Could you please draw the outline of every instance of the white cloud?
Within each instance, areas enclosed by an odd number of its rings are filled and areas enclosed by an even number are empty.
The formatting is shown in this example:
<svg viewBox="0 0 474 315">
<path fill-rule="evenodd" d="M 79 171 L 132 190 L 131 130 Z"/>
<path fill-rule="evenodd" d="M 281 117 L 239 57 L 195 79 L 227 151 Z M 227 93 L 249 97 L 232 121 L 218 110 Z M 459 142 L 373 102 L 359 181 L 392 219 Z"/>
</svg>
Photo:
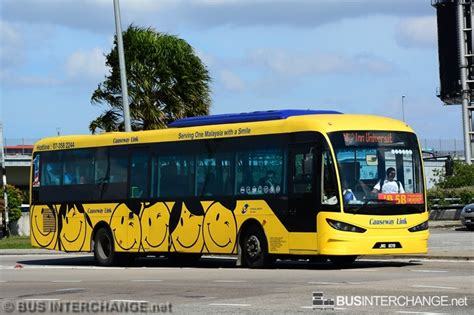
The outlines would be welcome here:
<svg viewBox="0 0 474 315">
<path fill-rule="evenodd" d="M 302 53 L 282 50 L 260 49 L 253 54 L 250 58 L 254 64 L 262 66 L 268 69 L 274 74 L 293 77 L 317 75 L 321 75 L 344 74 L 357 72 L 362 73 L 386 74 L 394 70 L 394 65 L 372 54 L 364 53 L 354 56 L 347 56 L 334 53 L 330 53 L 317 51 Z"/>
<path fill-rule="evenodd" d="M 434 9 L 425 1 L 402 0 L 394 1 L 385 0 L 381 1 L 369 0 L 272 0 L 234 0 L 230 1 L 218 0 L 165 0 L 161 1 L 151 0 L 122 0 L 121 5 L 121 13 L 123 26 L 133 22 L 148 25 L 156 25 L 158 20 L 161 27 L 168 28 L 177 24 L 183 24 L 208 28 L 224 25 L 242 26 L 273 25 L 283 25 L 295 27 L 314 27 L 348 18 L 355 18 L 373 15 L 408 16 L 417 16 L 434 14 Z M 10 21 L 19 21 L 33 24 L 37 23 L 55 25 L 86 30 L 93 32 L 110 32 L 114 25 L 114 18 L 112 1 L 94 0 L 70 1 L 44 0 L 2 0 L 2 15 Z"/>
<path fill-rule="evenodd" d="M 11 68 L 12 66 L 17 65 L 21 62 L 24 56 L 23 49 L 23 39 L 19 31 L 11 24 L 0 19 L 0 64 L 3 69 Z"/>
<path fill-rule="evenodd" d="M 399 45 L 403 47 L 410 48 L 431 48 L 436 47 L 437 42 L 437 27 L 436 16 L 426 16 L 422 17 L 416 17 L 403 19 L 397 26 L 396 35 L 396 40 Z"/>
<path fill-rule="evenodd" d="M 236 92 L 240 92 L 245 90 L 246 86 L 245 82 L 239 76 L 232 72 L 228 70 L 222 70 L 221 72 L 220 70 L 219 80 L 220 82 L 227 90 Z"/>
<path fill-rule="evenodd" d="M 22 88 L 29 87 L 46 87 L 57 86 L 63 83 L 59 80 L 48 76 L 26 75 L 20 75 L 9 70 L 0 70 L 0 83 L 3 87 L 7 86 L 24 87 Z"/>
<path fill-rule="evenodd" d="M 91 80 L 99 82 L 103 77 L 106 73 L 105 59 L 104 52 L 99 48 L 95 48 L 87 51 L 80 50 L 75 52 L 70 56 L 66 62 L 65 66 L 65 70 L 67 78 L 74 80 L 82 80 L 91 81 Z"/>
</svg>

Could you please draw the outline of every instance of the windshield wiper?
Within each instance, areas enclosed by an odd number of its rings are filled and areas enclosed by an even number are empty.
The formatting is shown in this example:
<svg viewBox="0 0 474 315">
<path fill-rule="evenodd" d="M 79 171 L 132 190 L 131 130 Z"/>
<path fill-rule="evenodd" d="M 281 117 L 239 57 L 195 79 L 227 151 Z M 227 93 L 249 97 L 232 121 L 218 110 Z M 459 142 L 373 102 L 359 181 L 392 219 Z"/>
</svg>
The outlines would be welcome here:
<svg viewBox="0 0 474 315">
<path fill-rule="evenodd" d="M 378 199 L 366 199 L 366 201 L 360 206 L 356 208 L 352 209 L 347 209 L 347 213 L 348 212 L 355 214 L 357 213 L 361 210 L 366 208 L 366 207 L 370 202 L 374 202 L 386 204 L 394 204 L 397 202 L 392 200 Z"/>
</svg>

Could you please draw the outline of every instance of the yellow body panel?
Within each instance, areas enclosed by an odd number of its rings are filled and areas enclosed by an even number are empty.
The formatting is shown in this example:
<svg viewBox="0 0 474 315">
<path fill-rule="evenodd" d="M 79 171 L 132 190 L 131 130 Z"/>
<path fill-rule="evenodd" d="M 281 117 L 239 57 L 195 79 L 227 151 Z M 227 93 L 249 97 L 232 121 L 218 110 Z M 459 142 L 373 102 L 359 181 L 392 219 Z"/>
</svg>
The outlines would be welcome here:
<svg viewBox="0 0 474 315">
<path fill-rule="evenodd" d="M 368 130 L 386 130 L 414 132 L 409 126 L 402 122 L 392 119 L 378 116 L 364 115 L 345 115 L 314 115 L 296 116 L 281 120 L 204 126 L 133 132 L 116 132 L 93 135 L 77 135 L 46 138 L 39 141 L 35 144 L 34 151 L 46 151 L 120 145 L 140 144 L 147 143 L 175 141 L 190 141 L 197 140 L 261 135 L 308 131 L 317 131 L 323 134 L 335 131 L 348 130 L 361 130 L 361 126 Z"/>
<path fill-rule="evenodd" d="M 424 222 L 428 220 L 428 213 L 404 215 L 383 216 L 367 215 L 359 215 L 340 213 L 322 212 L 318 214 L 318 245 L 320 249 L 320 254 L 327 255 L 362 255 L 426 253 L 429 234 L 428 230 L 416 232 L 409 232 L 408 229 Z M 336 230 L 329 225 L 326 220 L 328 218 L 351 224 L 366 229 L 364 233 L 349 232 Z M 403 248 L 373 249 L 376 242 L 399 242 Z M 375 224 L 370 222 L 384 222 L 387 224 Z"/>
<path fill-rule="evenodd" d="M 426 253 L 429 231 L 410 233 L 408 228 L 428 220 L 428 213 L 382 217 L 331 212 L 319 212 L 317 219 L 317 233 L 288 232 L 264 200 L 237 200 L 231 210 L 217 201 L 199 201 L 202 215 L 193 215 L 189 209 L 192 205 L 185 202 L 172 201 L 144 202 L 139 204 L 140 209 L 132 209 L 124 203 L 33 205 L 30 211 L 32 246 L 67 251 L 91 251 L 93 229 L 100 222 L 106 223 L 112 229 L 115 242 L 115 250 L 119 252 L 182 252 L 228 254 L 237 252 L 238 235 L 241 228 L 248 220 L 256 220 L 263 228 L 267 239 L 269 252 L 273 254 L 324 255 L 353 255 L 411 253 Z M 120 132 L 78 136 L 65 136 L 43 139 L 35 144 L 35 152 L 108 146 L 239 137 L 307 131 L 318 131 L 327 138 L 327 133 L 344 130 L 369 130 L 414 132 L 409 126 L 399 121 L 379 116 L 345 115 L 312 115 L 296 116 L 281 120 L 215 125 L 126 133 Z M 337 231 L 327 224 L 326 218 L 342 221 L 367 229 L 366 233 L 358 233 Z M 379 219 L 405 219 L 407 224 L 375 226 L 368 221 L 375 217 Z M 374 242 L 396 242 L 402 243 L 402 249 L 372 249 Z M 179 217 L 172 218 L 172 209 L 179 207 Z"/>
</svg>

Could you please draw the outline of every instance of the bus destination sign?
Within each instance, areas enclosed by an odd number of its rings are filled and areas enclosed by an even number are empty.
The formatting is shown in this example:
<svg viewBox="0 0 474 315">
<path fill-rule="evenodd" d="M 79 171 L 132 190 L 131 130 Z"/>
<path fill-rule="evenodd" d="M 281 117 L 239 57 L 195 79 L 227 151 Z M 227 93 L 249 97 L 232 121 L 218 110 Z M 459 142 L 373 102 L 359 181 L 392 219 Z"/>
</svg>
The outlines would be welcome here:
<svg viewBox="0 0 474 315">
<path fill-rule="evenodd" d="M 393 133 L 389 132 L 344 132 L 343 135 L 345 145 L 357 145 L 374 144 L 378 143 L 387 144 L 392 144 L 394 141 Z"/>
</svg>

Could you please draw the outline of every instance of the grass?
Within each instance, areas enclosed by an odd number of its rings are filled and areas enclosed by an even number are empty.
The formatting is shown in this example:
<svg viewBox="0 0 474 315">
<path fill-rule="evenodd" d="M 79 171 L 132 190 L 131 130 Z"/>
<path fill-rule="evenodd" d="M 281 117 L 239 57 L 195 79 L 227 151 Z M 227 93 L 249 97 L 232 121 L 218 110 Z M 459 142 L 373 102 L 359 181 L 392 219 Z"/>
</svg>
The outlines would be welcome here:
<svg viewBox="0 0 474 315">
<path fill-rule="evenodd" d="M 29 236 L 11 236 L 9 237 L 5 237 L 0 240 L 0 249 L 25 249 L 32 248 Z"/>
</svg>

